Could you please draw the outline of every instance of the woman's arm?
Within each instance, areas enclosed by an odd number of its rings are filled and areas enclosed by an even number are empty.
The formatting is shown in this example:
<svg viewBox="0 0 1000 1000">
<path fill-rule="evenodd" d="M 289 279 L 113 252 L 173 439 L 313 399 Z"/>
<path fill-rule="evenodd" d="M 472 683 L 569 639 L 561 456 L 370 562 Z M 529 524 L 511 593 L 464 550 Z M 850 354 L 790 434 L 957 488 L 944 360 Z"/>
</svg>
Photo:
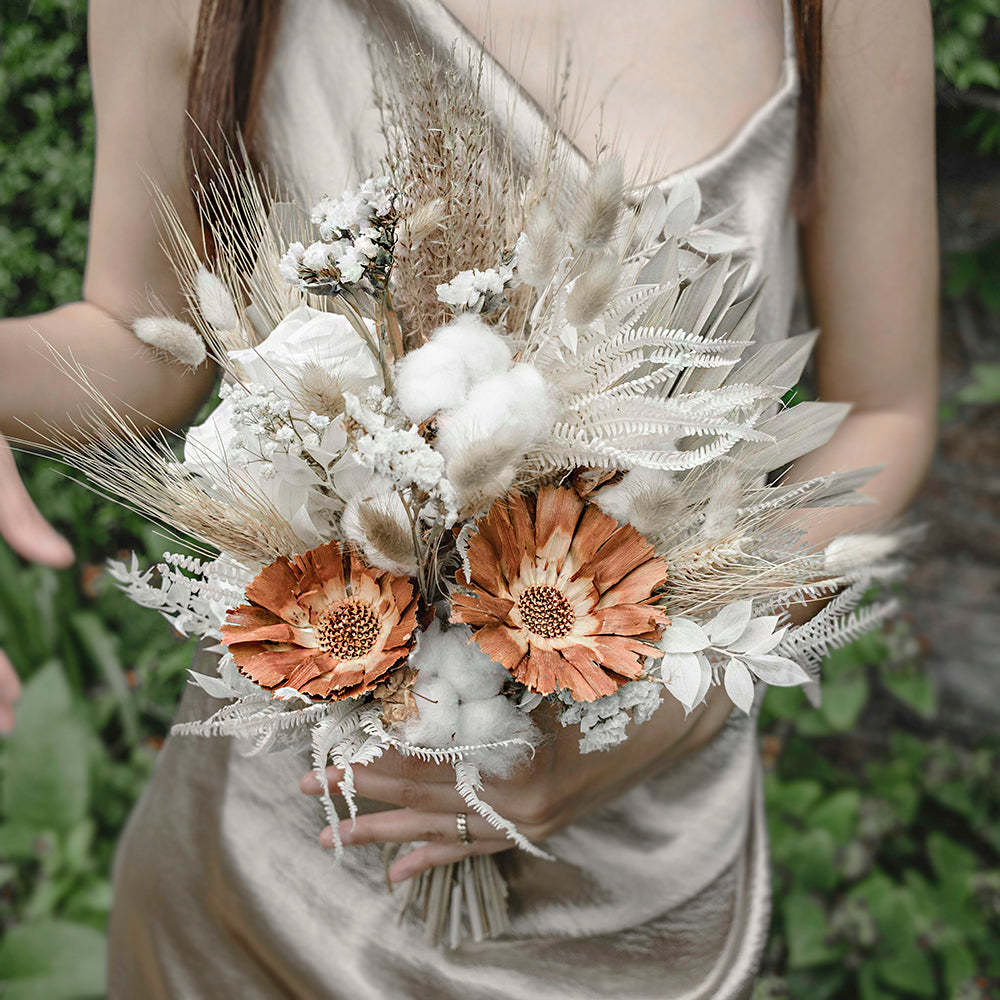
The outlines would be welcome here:
<svg viewBox="0 0 1000 1000">
<path fill-rule="evenodd" d="M 215 375 L 208 364 L 193 372 L 159 358 L 130 332 L 129 321 L 149 312 L 148 298 L 151 292 L 169 309 L 182 309 L 179 291 L 157 236 L 156 211 L 145 177 L 171 197 L 192 235 L 198 230 L 185 176 L 184 130 L 187 76 L 199 3 L 193 0 L 91 0 L 89 15 L 90 63 L 97 123 L 97 147 L 83 300 L 40 315 L 0 320 L 0 543 L 5 541 L 27 559 L 65 567 L 73 560 L 70 546 L 46 524 L 23 488 L 3 434 L 40 442 L 43 424 L 72 432 L 89 398 L 54 366 L 46 345 L 86 367 L 96 385 L 141 426 L 178 425 L 193 412 L 209 390 Z M 10 729 L 20 686 L 9 660 L 0 649 L 0 733 Z"/>
<path fill-rule="evenodd" d="M 875 4 L 855 0 L 826 4 L 824 86 L 820 109 L 819 160 L 815 210 L 804 229 L 806 275 L 815 321 L 821 332 L 816 355 L 817 388 L 821 399 L 850 401 L 854 407 L 833 440 L 794 465 L 791 479 L 874 465 L 885 467 L 863 490 L 877 504 L 826 511 L 810 533 L 815 543 L 841 533 L 889 523 L 908 507 L 927 472 L 936 436 L 939 268 L 934 143 L 934 74 L 931 11 L 927 0 L 888 0 Z"/>
<path fill-rule="evenodd" d="M 865 489 L 877 504 L 827 513 L 810 528 L 810 540 L 819 545 L 832 535 L 890 521 L 906 508 L 924 475 L 933 446 L 936 408 L 937 250 L 935 206 L 933 56 L 929 5 L 915 0 L 841 0 L 827 4 L 825 82 L 820 121 L 820 168 L 817 210 L 805 230 L 808 282 L 821 335 L 816 368 L 823 399 L 851 401 L 855 408 L 830 443 L 795 465 L 790 475 L 797 478 L 872 465 L 886 467 Z M 711 738 L 723 723 L 731 707 L 723 689 L 714 688 L 707 703 L 686 718 L 672 698 L 625 743 L 610 751 L 581 755 L 572 730 L 562 730 L 538 755 L 530 772 L 489 786 L 486 797 L 531 839 L 545 838 Z M 392 755 L 355 772 L 357 793 L 401 808 L 365 815 L 339 830 L 347 843 L 430 841 L 396 861 L 389 875 L 399 881 L 434 865 L 509 848 L 478 816 L 469 816 L 469 830 L 479 840 L 469 848 L 456 843 L 455 813 L 468 810 L 453 788 L 449 769 L 424 765 Z M 319 791 L 314 775 L 305 775 L 301 790 L 312 795 Z M 334 785 L 342 774 L 330 767 L 327 778 Z M 321 833 L 321 844 L 332 845 L 330 830 Z"/>
<path fill-rule="evenodd" d="M 61 429 L 71 429 L 89 401 L 52 363 L 42 338 L 63 356 L 72 357 L 92 373 L 97 386 L 141 423 L 179 425 L 208 393 L 213 377 L 210 365 L 193 372 L 159 358 L 130 332 L 129 322 L 150 312 L 149 297 L 154 294 L 169 309 L 179 311 L 184 307 L 168 261 L 159 244 L 156 209 L 148 186 L 151 181 L 172 198 L 191 234 L 198 232 L 194 209 L 186 183 L 184 129 L 187 79 L 198 8 L 198 0 L 92 0 L 89 16 L 90 61 L 97 125 L 97 143 L 87 263 L 82 300 L 39 315 L 0 321 L 0 434 L 36 438 L 24 428 L 51 422 Z"/>
</svg>

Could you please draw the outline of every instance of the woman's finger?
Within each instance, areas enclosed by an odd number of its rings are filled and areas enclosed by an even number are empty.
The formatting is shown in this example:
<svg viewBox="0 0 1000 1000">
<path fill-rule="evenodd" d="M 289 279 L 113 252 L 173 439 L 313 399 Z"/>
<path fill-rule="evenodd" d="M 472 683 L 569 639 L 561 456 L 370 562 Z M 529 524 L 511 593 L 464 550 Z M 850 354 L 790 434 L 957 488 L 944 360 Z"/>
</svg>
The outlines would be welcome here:
<svg viewBox="0 0 1000 1000">
<path fill-rule="evenodd" d="M 356 794 L 361 797 L 396 806 L 424 812 L 452 812 L 465 811 L 467 806 L 452 784 L 437 782 L 423 782 L 392 777 L 374 772 L 367 766 L 354 768 L 354 785 Z M 321 789 L 314 773 L 310 772 L 301 779 L 300 788 L 305 794 L 318 795 Z M 336 768 L 328 768 L 327 773 L 331 794 L 341 794 L 338 785 L 344 773 Z"/>
<path fill-rule="evenodd" d="M 4 438 L 0 435 L 0 537 L 25 559 L 59 568 L 68 566 L 74 561 L 74 553 L 68 542 L 51 527 L 34 505 L 21 480 L 9 446 Z"/>
<path fill-rule="evenodd" d="M 479 816 L 464 809 L 449 813 L 419 812 L 408 809 L 392 809 L 359 815 L 356 820 L 346 819 L 339 824 L 340 838 L 345 845 L 358 845 L 376 843 L 399 843 L 422 842 L 460 844 L 457 819 L 458 811 L 466 815 L 466 828 L 474 842 L 500 838 L 498 832 Z M 321 846 L 333 847 L 332 827 L 327 827 L 320 835 Z"/>
<path fill-rule="evenodd" d="M 388 876 L 391 882 L 402 882 L 434 867 L 460 861 L 470 856 L 496 854 L 511 849 L 511 841 L 491 839 L 475 842 L 471 845 L 432 843 L 418 847 L 396 860 L 389 870 Z"/>
</svg>

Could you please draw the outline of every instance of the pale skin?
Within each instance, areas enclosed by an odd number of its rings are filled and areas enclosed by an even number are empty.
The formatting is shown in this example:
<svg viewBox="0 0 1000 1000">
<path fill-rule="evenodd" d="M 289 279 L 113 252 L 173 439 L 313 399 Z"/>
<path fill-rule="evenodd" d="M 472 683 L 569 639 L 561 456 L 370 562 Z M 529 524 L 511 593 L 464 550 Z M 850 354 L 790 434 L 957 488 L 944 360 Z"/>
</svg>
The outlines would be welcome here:
<svg viewBox="0 0 1000 1000">
<path fill-rule="evenodd" d="M 817 360 L 817 386 L 823 399 L 850 401 L 854 410 L 831 441 L 792 468 L 793 478 L 871 465 L 885 467 L 864 489 L 875 504 L 838 511 L 810 524 L 809 537 L 817 545 L 834 534 L 891 522 L 906 509 L 924 476 L 933 448 L 936 410 L 937 246 L 935 205 L 932 37 L 929 4 L 912 0 L 841 0 L 826 4 L 825 88 L 820 121 L 821 158 L 816 208 L 804 227 L 805 273 L 820 337 Z M 54 344 L 115 379 L 117 394 L 163 424 L 177 425 L 204 398 L 212 373 L 183 371 L 147 356 L 120 322 L 148 284 L 169 302 L 176 294 L 150 225 L 148 196 L 131 175 L 137 162 L 171 193 L 183 191 L 180 156 L 185 44 L 190 44 L 195 4 L 187 0 L 170 7 L 102 0 L 93 4 L 91 33 L 98 113 L 98 158 L 85 301 L 42 316 L 0 322 L 0 431 L 25 435 L 17 420 L 67 421 L 81 402 L 30 349 L 36 327 Z M 603 130 L 621 141 L 629 170 L 663 175 L 700 160 L 720 147 L 776 86 L 782 49 L 780 0 L 639 0 L 614 7 L 591 0 L 495 0 L 490 9 L 490 48 L 546 107 L 552 41 L 571 43 L 579 76 L 591 80 L 590 100 L 603 99 Z M 556 728 L 553 737 L 517 777 L 488 783 L 485 797 L 534 841 L 551 835 L 712 739 L 732 707 L 722 691 L 686 717 L 673 698 L 614 751 L 580 755 L 573 730 Z M 347 844 L 425 841 L 395 862 L 389 876 L 398 882 L 436 864 L 511 848 L 485 822 L 470 814 L 471 847 L 458 844 L 455 815 L 468 809 L 454 789 L 452 770 L 388 755 L 355 773 L 358 793 L 389 807 L 340 826 Z M 0 459 L 0 510 L 19 513 L 0 518 L 0 532 L 22 553 L 57 564 L 68 557 L 21 495 L 12 467 Z M 449 0 L 454 14 L 476 34 L 485 35 L 484 11 L 477 0 Z M 123 51 L 119 18 L 127 6 L 144 51 L 133 58 Z M 0 658 L 0 693 L 13 690 L 10 667 Z M 309 773 L 300 782 L 303 793 L 318 794 L 319 781 Z M 597 129 L 596 115 L 580 131 L 581 140 Z M 334 791 L 341 774 L 331 767 L 326 776 Z M 329 827 L 319 837 L 325 847 L 333 842 Z"/>
</svg>

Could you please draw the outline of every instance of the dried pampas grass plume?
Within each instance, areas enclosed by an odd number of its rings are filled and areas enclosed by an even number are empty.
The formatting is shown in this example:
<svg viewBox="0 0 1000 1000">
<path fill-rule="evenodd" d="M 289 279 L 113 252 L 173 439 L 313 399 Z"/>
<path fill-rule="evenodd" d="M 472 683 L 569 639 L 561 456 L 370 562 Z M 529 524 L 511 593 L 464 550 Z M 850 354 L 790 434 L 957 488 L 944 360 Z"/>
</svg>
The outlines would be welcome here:
<svg viewBox="0 0 1000 1000">
<path fill-rule="evenodd" d="M 595 250 L 605 248 L 613 238 L 622 213 L 625 188 L 622 163 L 617 159 L 609 158 L 595 165 L 588 180 L 581 191 L 570 220 L 570 240 L 576 250 Z"/>
<path fill-rule="evenodd" d="M 239 320 L 234 302 L 224 282 L 216 275 L 201 266 L 195 274 L 195 284 L 199 307 L 203 317 L 214 329 L 223 332 L 234 330 L 239 325 Z"/>
<path fill-rule="evenodd" d="M 517 243 L 517 272 L 525 283 L 537 290 L 543 289 L 552 278 L 559 264 L 568 251 L 568 242 L 558 219 L 548 203 L 541 203 L 527 221 L 524 232 Z"/>
<path fill-rule="evenodd" d="M 588 326 L 596 320 L 607 308 L 617 288 L 621 275 L 621 266 L 616 255 L 608 253 L 600 258 L 577 278 L 567 297 L 566 306 L 566 319 L 573 326 L 578 328 Z"/>
<path fill-rule="evenodd" d="M 199 367 L 206 361 L 207 353 L 204 341 L 190 324 L 171 317 L 159 316 L 139 318 L 132 323 L 132 330 L 140 341 L 169 355 L 183 364 L 193 368 Z"/>
<path fill-rule="evenodd" d="M 377 568 L 398 575 L 414 576 L 417 568 L 412 529 L 404 507 L 396 493 L 386 493 L 364 498 L 356 497 L 349 501 L 342 516 L 341 526 L 346 537 L 360 547 L 370 563 Z"/>
</svg>

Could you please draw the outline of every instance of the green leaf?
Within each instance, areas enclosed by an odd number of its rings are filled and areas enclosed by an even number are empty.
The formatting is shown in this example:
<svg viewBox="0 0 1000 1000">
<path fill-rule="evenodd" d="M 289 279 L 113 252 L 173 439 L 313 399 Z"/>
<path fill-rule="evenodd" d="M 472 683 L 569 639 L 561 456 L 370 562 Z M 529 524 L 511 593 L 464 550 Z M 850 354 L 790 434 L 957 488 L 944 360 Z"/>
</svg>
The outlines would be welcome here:
<svg viewBox="0 0 1000 1000">
<path fill-rule="evenodd" d="M 17 824 L 43 830 L 69 830 L 83 820 L 87 813 L 89 794 L 88 752 L 90 741 L 89 731 L 72 710 L 70 691 L 58 664 L 53 662 L 45 666 L 26 684 L 22 701 L 18 709 L 18 725 L 8 739 L 3 761 L 4 775 L 0 804 L 6 817 Z"/>
<path fill-rule="evenodd" d="M 834 732 L 844 732 L 854 727 L 869 697 L 869 686 L 866 676 L 860 671 L 853 674 L 836 678 L 829 683 L 823 685 L 823 702 L 820 710 Z"/>
<path fill-rule="evenodd" d="M 57 920 L 46 920 L 12 927 L 6 933 L 0 946 L 0 980 L 3 984 L 3 1000 L 87 1000 L 105 995 L 105 939 L 101 933 L 88 926 Z"/>
<path fill-rule="evenodd" d="M 131 746 L 139 741 L 139 729 L 137 709 L 117 652 L 117 641 L 97 615 L 88 611 L 79 611 L 72 615 L 70 623 L 93 662 L 98 668 L 113 695 L 121 721 L 125 738 Z"/>
<path fill-rule="evenodd" d="M 839 950 L 827 943 L 828 928 L 826 914 L 820 902 L 813 896 L 797 891 L 786 898 L 783 909 L 784 922 L 789 952 L 788 963 L 791 969 L 800 969 L 823 964 L 838 958 Z"/>
<path fill-rule="evenodd" d="M 809 815 L 809 823 L 815 827 L 821 827 L 828 831 L 838 844 L 844 844 L 853 837 L 857 826 L 860 807 L 860 793 L 853 789 L 842 789 L 832 795 L 816 807 Z"/>
<path fill-rule="evenodd" d="M 971 366 L 972 383 L 956 393 L 955 398 L 958 402 L 970 404 L 993 405 L 1000 402 L 1000 364 L 977 363 Z"/>
<path fill-rule="evenodd" d="M 925 718 L 929 719 L 934 717 L 937 707 L 936 691 L 928 672 L 916 664 L 907 664 L 902 666 L 883 670 L 880 675 L 883 684 L 899 700 Z"/>
</svg>

